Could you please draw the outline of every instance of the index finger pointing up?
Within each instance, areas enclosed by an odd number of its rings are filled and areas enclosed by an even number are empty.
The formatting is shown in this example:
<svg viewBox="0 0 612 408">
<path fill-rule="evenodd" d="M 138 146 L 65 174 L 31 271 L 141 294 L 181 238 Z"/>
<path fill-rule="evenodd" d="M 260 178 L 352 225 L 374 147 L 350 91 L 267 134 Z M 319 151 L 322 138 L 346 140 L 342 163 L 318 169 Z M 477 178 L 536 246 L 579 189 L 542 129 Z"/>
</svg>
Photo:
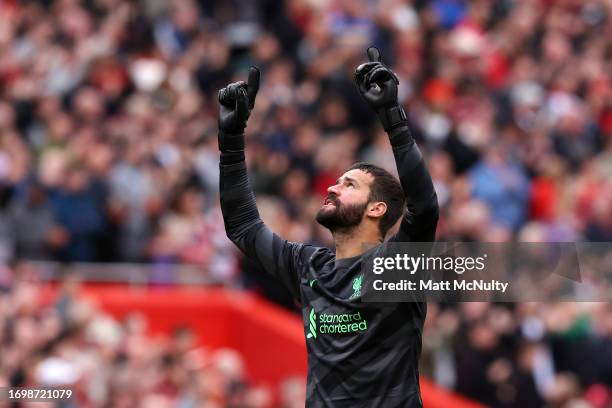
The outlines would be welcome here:
<svg viewBox="0 0 612 408">
<path fill-rule="evenodd" d="M 256 96 L 259 89 L 260 79 L 260 72 L 257 67 L 251 66 L 249 69 L 249 74 L 247 84 L 247 91 L 249 103 L 249 109 L 253 109 L 255 101 Z"/>
<path fill-rule="evenodd" d="M 372 46 L 367 49 L 367 54 L 370 62 L 379 62 L 381 61 L 380 57 L 380 53 L 377 47 Z"/>
</svg>

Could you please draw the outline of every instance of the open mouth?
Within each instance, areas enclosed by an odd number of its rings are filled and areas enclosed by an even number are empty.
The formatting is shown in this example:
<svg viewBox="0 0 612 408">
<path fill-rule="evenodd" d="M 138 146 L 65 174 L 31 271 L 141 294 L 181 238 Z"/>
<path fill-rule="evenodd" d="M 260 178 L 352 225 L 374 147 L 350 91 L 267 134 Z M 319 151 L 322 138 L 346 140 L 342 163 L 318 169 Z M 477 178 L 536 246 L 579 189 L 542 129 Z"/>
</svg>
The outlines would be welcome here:
<svg viewBox="0 0 612 408">
<path fill-rule="evenodd" d="M 327 200 L 326 198 L 323 205 L 326 206 L 330 205 L 337 206 L 335 202 L 331 199 L 327 198 Z"/>
</svg>

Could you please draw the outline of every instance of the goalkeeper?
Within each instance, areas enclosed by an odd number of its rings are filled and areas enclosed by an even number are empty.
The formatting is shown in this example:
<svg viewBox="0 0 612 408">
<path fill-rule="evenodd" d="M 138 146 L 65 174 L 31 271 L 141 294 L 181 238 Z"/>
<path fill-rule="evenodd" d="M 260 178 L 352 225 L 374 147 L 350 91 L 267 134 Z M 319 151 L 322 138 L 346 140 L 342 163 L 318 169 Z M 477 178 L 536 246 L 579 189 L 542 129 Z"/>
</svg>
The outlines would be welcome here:
<svg viewBox="0 0 612 408">
<path fill-rule="evenodd" d="M 332 232 L 336 250 L 287 241 L 272 232 L 260 219 L 254 195 L 249 183 L 244 155 L 245 143 L 244 131 L 258 91 L 260 74 L 256 67 L 249 70 L 248 82 L 234 82 L 219 92 L 220 199 L 227 235 L 248 257 L 277 278 L 301 302 L 308 355 L 307 407 L 422 407 L 418 369 L 426 304 L 418 302 L 386 304 L 382 306 L 361 302 L 361 270 L 365 242 L 383 242 L 390 228 L 403 216 L 399 231 L 388 240 L 396 242 L 433 242 L 438 219 L 437 199 L 430 176 L 420 152 L 410 133 L 407 117 L 397 98 L 399 81 L 394 73 L 380 62 L 380 54 L 376 48 L 370 47 L 367 52 L 369 61 L 356 68 L 355 80 L 362 97 L 377 114 L 389 138 L 394 154 L 400 181 L 382 168 L 367 163 L 357 163 L 345 172 L 328 190 L 327 196 L 315 220 Z"/>
</svg>

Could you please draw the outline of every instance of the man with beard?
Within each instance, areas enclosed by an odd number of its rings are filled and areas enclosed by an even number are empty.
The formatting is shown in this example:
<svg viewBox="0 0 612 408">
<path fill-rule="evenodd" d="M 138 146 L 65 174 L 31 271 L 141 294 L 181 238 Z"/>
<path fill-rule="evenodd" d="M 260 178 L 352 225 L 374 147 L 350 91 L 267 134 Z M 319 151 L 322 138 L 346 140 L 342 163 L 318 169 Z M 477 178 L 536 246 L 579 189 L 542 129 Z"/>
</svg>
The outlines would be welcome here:
<svg viewBox="0 0 612 408">
<path fill-rule="evenodd" d="M 254 66 L 250 69 L 248 81 L 232 83 L 219 92 L 220 199 L 227 235 L 245 254 L 262 268 L 276 277 L 301 302 L 308 354 L 308 380 L 306 405 L 310 407 L 421 407 L 418 364 L 421 350 L 421 336 L 427 305 L 419 302 L 378 304 L 362 302 L 362 265 L 366 243 L 382 243 L 391 227 L 403 216 L 399 230 L 389 241 L 400 242 L 433 242 L 438 218 L 438 205 L 431 179 L 421 154 L 410 133 L 406 115 L 397 98 L 399 81 L 393 72 L 381 63 L 378 50 L 371 46 L 368 50 L 369 62 L 360 65 L 355 72 L 355 81 L 363 98 L 377 114 L 390 139 L 400 177 L 400 182 L 385 170 L 371 164 L 357 163 L 345 172 L 328 190 L 328 194 L 315 219 L 332 232 L 336 250 L 286 241 L 272 232 L 260 219 L 252 190 L 249 184 L 244 157 L 244 130 L 259 87 L 259 72 Z"/>
</svg>

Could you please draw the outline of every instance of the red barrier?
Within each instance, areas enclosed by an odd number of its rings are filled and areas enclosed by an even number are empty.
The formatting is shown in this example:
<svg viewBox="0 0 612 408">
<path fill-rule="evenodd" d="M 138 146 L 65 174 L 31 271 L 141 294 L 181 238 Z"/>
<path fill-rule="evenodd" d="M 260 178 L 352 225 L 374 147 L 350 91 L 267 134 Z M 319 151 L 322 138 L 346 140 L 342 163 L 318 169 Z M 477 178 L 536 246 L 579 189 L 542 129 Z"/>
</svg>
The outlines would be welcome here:
<svg viewBox="0 0 612 408">
<path fill-rule="evenodd" d="M 78 294 L 95 301 L 108 313 L 120 319 L 133 312 L 141 313 L 147 318 L 150 334 L 167 334 L 178 326 L 188 326 L 193 330 L 199 344 L 213 349 L 227 347 L 235 348 L 243 355 L 248 375 L 257 384 L 277 385 L 284 379 L 292 375 L 306 376 L 307 362 L 303 326 L 300 318 L 252 294 L 233 290 L 209 288 L 132 288 L 124 286 L 86 284 Z M 427 408 L 477 408 L 481 406 L 438 387 L 426 380 L 422 380 L 423 401 Z M 52 287 L 47 287 L 42 290 L 41 302 L 48 303 L 54 299 L 57 291 Z"/>
</svg>

